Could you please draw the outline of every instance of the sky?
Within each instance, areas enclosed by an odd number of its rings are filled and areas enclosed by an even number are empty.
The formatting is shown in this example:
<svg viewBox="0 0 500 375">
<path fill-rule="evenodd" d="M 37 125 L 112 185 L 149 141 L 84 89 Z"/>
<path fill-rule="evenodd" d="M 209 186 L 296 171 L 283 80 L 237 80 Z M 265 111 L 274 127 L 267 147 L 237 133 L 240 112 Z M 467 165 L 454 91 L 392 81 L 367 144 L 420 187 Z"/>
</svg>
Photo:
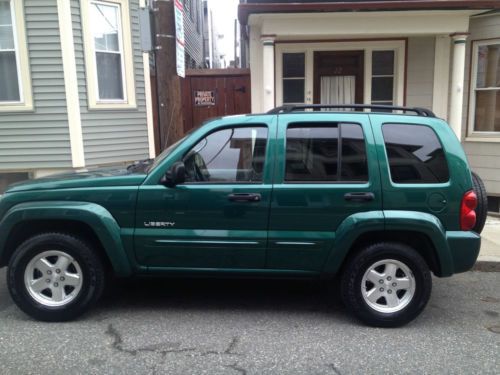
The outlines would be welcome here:
<svg viewBox="0 0 500 375">
<path fill-rule="evenodd" d="M 229 65 L 229 61 L 234 59 L 234 21 L 237 17 L 237 7 L 239 3 L 239 0 L 208 0 L 209 9 L 211 7 L 213 14 L 213 20 L 217 27 L 218 32 L 224 34 L 224 38 L 220 42 L 221 49 L 226 56 L 226 64 Z"/>
</svg>

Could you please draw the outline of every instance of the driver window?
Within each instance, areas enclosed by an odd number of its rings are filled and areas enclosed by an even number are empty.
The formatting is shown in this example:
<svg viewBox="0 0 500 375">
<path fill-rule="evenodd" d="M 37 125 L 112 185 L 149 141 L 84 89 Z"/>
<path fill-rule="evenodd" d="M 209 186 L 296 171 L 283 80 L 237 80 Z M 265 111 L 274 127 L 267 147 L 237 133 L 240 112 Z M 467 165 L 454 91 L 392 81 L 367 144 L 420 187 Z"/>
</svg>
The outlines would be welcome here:
<svg viewBox="0 0 500 375">
<path fill-rule="evenodd" d="M 267 127 L 238 127 L 236 128 L 228 128 L 212 133 L 200 141 L 186 154 L 184 161 L 186 172 L 186 182 L 262 182 L 267 140 Z"/>
</svg>

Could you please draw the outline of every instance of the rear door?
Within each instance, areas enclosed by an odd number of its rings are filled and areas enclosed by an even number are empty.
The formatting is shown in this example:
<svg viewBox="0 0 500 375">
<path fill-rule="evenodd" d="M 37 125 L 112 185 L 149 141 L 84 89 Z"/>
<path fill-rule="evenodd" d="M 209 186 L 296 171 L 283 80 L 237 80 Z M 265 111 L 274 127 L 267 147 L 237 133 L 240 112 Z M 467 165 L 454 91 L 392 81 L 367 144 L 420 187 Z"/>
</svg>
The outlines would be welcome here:
<svg viewBox="0 0 500 375">
<path fill-rule="evenodd" d="M 269 226 L 269 233 L 267 267 L 273 269 L 320 271 L 332 249 L 337 228 L 350 215 L 363 211 L 381 210 L 382 205 L 379 172 L 372 131 L 367 114 L 322 113 L 308 114 L 281 114 L 278 120 L 277 155 L 275 169 L 275 179 Z"/>
</svg>

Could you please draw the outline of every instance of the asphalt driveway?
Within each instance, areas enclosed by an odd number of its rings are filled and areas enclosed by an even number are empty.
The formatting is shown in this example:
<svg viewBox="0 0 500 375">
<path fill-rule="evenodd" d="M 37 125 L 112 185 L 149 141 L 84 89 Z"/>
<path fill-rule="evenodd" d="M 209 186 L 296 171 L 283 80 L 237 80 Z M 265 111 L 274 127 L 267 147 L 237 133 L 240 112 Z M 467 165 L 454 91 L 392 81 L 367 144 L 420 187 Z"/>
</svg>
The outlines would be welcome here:
<svg viewBox="0 0 500 375">
<path fill-rule="evenodd" d="M 13 305 L 5 286 L 5 268 L 0 273 L 0 374 L 106 374 L 110 373 L 137 374 L 269 374 L 434 373 L 500 373 L 500 273 L 471 272 L 448 279 L 435 279 L 432 298 L 426 310 L 416 321 L 401 329 L 376 329 L 363 326 L 349 316 L 337 299 L 328 298 L 330 292 L 324 284 L 291 281 L 177 280 L 143 280 L 117 285 L 99 305 L 78 321 L 69 323 L 42 323 L 31 320 Z"/>
</svg>

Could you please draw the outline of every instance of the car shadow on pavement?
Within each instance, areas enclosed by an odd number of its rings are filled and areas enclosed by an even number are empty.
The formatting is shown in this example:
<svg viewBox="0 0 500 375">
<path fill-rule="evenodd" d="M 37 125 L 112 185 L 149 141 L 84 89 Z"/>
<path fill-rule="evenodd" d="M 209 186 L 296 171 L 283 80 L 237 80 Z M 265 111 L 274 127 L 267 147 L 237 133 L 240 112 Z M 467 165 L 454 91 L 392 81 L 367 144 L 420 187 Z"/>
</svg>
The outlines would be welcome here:
<svg viewBox="0 0 500 375">
<path fill-rule="evenodd" d="M 264 312 L 268 311 L 288 313 L 312 312 L 343 316 L 350 320 L 341 301 L 338 282 L 334 281 L 287 280 L 237 279 L 212 279 L 198 278 L 194 279 L 176 278 L 138 278 L 140 279 L 114 281 L 106 290 L 97 307 L 100 313 L 106 314 L 116 310 L 127 309 L 148 310 L 155 309 L 160 310 L 177 309 L 197 311 L 217 310 L 226 311 L 231 310 L 260 311 Z"/>
</svg>

